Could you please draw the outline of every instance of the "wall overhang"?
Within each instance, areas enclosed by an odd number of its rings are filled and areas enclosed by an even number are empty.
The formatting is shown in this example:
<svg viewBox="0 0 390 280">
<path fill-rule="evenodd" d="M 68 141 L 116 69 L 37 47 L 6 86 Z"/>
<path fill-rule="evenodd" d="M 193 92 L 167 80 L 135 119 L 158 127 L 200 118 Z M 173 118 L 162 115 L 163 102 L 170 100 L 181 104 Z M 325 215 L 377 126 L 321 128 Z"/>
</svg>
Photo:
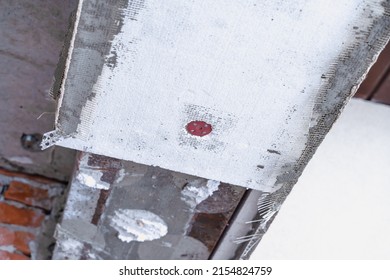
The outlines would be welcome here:
<svg viewBox="0 0 390 280">
<path fill-rule="evenodd" d="M 58 100 L 55 130 L 47 133 L 42 144 L 43 148 L 57 145 L 154 166 L 268 192 L 274 192 L 287 185 L 293 185 L 349 99 L 354 93 L 388 40 L 390 32 L 389 1 L 361 0 L 319 1 L 265 1 L 249 0 L 237 2 L 225 0 L 209 1 L 156 0 L 118 1 L 81 0 L 74 23 L 53 89 L 53 94 Z"/>
</svg>

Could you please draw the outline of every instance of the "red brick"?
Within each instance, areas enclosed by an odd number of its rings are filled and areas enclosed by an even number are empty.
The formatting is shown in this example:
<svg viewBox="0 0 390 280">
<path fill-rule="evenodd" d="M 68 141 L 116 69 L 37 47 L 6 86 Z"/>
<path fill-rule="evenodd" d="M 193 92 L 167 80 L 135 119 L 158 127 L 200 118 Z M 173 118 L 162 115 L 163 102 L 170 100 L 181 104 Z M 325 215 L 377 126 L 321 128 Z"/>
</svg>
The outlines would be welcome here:
<svg viewBox="0 0 390 280">
<path fill-rule="evenodd" d="M 0 227 L 0 246 L 3 245 L 12 245 L 14 241 L 14 232 L 3 227 Z"/>
<path fill-rule="evenodd" d="M 35 239 L 33 238 L 35 237 L 32 233 L 26 232 L 17 231 L 16 233 L 15 231 L 15 240 L 14 244 L 15 248 L 25 254 L 30 255 L 31 253 L 30 247 L 29 246 L 29 242 L 30 242 Z"/>
<path fill-rule="evenodd" d="M 40 226 L 41 222 L 43 221 L 45 216 L 40 212 L 34 210 L 22 208 L 14 207 L 16 206 L 9 205 L 3 202 L 0 202 L 0 223 L 13 224 L 23 226 L 36 227 Z"/>
<path fill-rule="evenodd" d="M 50 184 L 65 183 L 58 180 L 48 178 L 38 175 L 27 174 L 18 172 L 10 171 L 0 168 L 0 174 L 8 177 L 12 177 L 23 178 L 37 182 L 45 184 Z"/>
<path fill-rule="evenodd" d="M 19 254 L 15 253 L 11 253 L 7 251 L 4 251 L 0 250 L 0 260 L 27 260 L 31 259 L 26 256 Z"/>
<path fill-rule="evenodd" d="M 50 210 L 52 205 L 52 201 L 49 195 L 47 190 L 43 189 L 35 188 L 27 184 L 16 181 L 12 181 L 9 185 L 8 189 L 5 191 L 4 195 L 5 199 L 16 201 L 23 203 L 30 206 L 38 207 L 42 208 L 46 210 Z"/>
<path fill-rule="evenodd" d="M 29 242 L 30 242 L 34 239 L 34 235 L 32 233 L 19 231 L 13 231 L 9 229 L 2 227 L 0 227 L 0 246 L 3 245 L 12 245 L 18 250 L 25 254 L 30 255 L 31 253 L 29 246 Z"/>
</svg>

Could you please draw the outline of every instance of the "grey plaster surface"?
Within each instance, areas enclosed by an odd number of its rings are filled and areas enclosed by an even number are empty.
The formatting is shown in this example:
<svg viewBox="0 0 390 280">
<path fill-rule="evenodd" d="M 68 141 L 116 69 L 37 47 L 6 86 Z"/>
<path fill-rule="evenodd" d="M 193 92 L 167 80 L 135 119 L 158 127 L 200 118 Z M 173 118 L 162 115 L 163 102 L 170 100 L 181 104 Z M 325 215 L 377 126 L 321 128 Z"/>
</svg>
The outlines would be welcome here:
<svg viewBox="0 0 390 280">
<path fill-rule="evenodd" d="M 23 148 L 21 138 L 23 134 L 39 135 L 53 128 L 54 120 L 55 102 L 48 96 L 55 70 L 63 44 L 65 34 L 68 28 L 70 14 L 75 8 L 78 0 L 36 0 L 32 1 L 20 0 L 0 0 L 0 95 L 1 99 L 0 106 L 0 167 L 31 173 L 35 173 L 66 181 L 72 169 L 74 160 L 74 152 L 61 148 L 50 149 L 46 151 L 39 151 L 38 146 L 32 143 L 30 149 Z"/>
</svg>

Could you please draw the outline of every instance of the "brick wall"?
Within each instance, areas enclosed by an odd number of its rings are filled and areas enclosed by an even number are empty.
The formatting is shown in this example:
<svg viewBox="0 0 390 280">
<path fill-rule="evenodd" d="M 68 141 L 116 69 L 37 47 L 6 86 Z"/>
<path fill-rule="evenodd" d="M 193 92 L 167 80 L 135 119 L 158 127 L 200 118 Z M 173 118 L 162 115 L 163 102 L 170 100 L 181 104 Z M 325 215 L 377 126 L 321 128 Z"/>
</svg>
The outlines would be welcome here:
<svg viewBox="0 0 390 280">
<path fill-rule="evenodd" d="M 5 260 L 48 259 L 50 259 L 55 240 L 53 236 L 54 229 L 60 215 L 64 197 L 65 185 L 60 182 L 47 179 L 42 177 L 7 171 L 0 168 L 0 259 Z"/>
</svg>

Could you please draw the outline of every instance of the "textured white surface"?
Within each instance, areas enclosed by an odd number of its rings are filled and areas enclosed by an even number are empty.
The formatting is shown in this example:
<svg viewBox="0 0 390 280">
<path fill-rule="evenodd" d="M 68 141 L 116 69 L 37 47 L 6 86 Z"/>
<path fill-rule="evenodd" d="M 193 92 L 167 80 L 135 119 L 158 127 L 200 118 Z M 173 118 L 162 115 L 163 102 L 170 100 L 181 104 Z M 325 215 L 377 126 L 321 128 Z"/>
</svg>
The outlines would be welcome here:
<svg viewBox="0 0 390 280">
<path fill-rule="evenodd" d="M 99 179 L 103 177 L 103 173 L 100 168 L 99 170 L 98 168 L 90 167 L 88 164 L 89 155 L 84 154 L 81 158 L 80 161 L 79 171 L 76 178 L 82 185 L 87 187 L 105 190 L 109 190 L 110 184 Z"/>
<path fill-rule="evenodd" d="M 210 180 L 209 179 L 205 185 L 203 180 L 196 180 L 186 185 L 182 191 L 182 200 L 184 201 L 190 206 L 194 208 L 203 201 L 209 197 L 216 191 L 218 190 L 220 183 L 219 181 Z"/>
<path fill-rule="evenodd" d="M 327 136 L 282 207 L 279 213 L 253 254 L 251 259 L 390 259 L 390 113 L 390 107 L 360 100 L 352 100 L 347 106 L 340 118 Z"/>
<path fill-rule="evenodd" d="M 115 214 L 111 221 L 111 226 L 117 230 L 119 239 L 125 242 L 137 241 L 142 242 L 157 239 L 162 237 L 167 234 L 168 230 L 166 223 L 158 216 L 150 211 L 133 209 L 120 209 L 116 211 L 115 210 Z"/>
<path fill-rule="evenodd" d="M 101 171 L 100 174 L 98 172 L 94 172 L 90 174 L 84 174 L 82 173 L 78 174 L 77 178 L 81 184 L 88 187 L 100 189 L 107 190 L 109 189 L 109 185 L 108 183 L 102 184 L 97 182 L 95 178 L 99 178 L 102 176 L 98 177 L 94 177 L 97 175 L 102 175 Z"/>
<path fill-rule="evenodd" d="M 301 155 L 306 143 L 306 137 L 313 122 L 313 109 L 319 88 L 325 83 L 321 77 L 342 52 L 356 42 L 355 30 L 365 31 L 374 18 L 384 13 L 379 5 L 372 9 L 372 1 L 346 0 L 333 1 L 331 6 L 327 0 L 263 1 L 248 0 L 242 1 L 218 0 L 214 1 L 148 0 L 134 12 L 134 5 L 126 10 L 122 31 L 113 39 L 110 60 L 116 55 L 116 66 L 106 64 L 93 90 L 97 96 L 88 100 L 81 114 L 81 120 L 77 133 L 57 144 L 64 146 L 173 170 L 202 177 L 266 191 L 273 191 L 281 186 L 276 179 L 288 164 L 295 163 Z M 212 125 L 213 131 L 208 135 L 201 138 L 188 134 L 184 127 L 191 121 L 204 121 Z M 373 18 L 369 19 L 366 13 L 373 10 Z"/>
</svg>

